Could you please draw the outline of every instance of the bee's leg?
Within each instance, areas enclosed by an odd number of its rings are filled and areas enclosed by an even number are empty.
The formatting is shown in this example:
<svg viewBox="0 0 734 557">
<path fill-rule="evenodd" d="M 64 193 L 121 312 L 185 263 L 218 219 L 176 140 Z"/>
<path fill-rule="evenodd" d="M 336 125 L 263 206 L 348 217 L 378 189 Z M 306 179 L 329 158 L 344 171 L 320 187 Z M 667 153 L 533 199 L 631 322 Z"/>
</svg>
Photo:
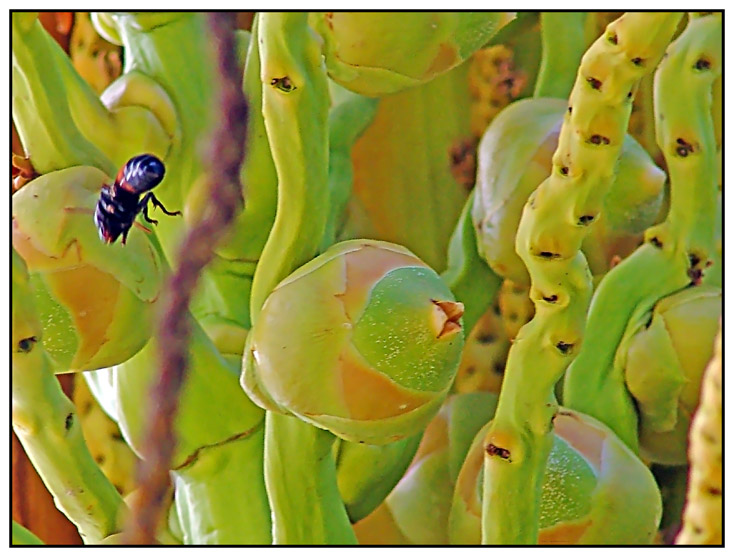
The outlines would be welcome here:
<svg viewBox="0 0 734 557">
<path fill-rule="evenodd" d="M 146 195 L 146 199 L 149 197 L 151 202 L 153 203 L 154 207 L 159 207 L 166 215 L 173 216 L 182 215 L 181 211 L 169 212 L 163 205 L 155 196 L 152 192 L 151 192 Z"/>
<path fill-rule="evenodd" d="M 152 193 L 147 193 L 143 198 L 138 205 L 138 210 L 142 210 L 143 215 L 146 221 L 152 224 L 157 225 L 158 221 L 150 218 L 148 212 L 148 202 L 152 195 Z"/>
<path fill-rule="evenodd" d="M 127 236 L 129 232 L 130 228 L 126 229 L 122 232 L 122 237 L 121 241 L 122 245 L 125 245 L 126 243 Z"/>
</svg>

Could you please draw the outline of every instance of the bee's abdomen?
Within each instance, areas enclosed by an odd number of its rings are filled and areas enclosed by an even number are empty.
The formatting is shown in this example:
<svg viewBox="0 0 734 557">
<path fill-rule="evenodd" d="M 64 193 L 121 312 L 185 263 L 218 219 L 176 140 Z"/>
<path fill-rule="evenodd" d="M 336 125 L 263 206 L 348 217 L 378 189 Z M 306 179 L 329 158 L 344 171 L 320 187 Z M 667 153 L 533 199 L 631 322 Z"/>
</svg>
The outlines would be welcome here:
<svg viewBox="0 0 734 557">
<path fill-rule="evenodd" d="M 139 194 L 151 190 L 161 182 L 165 173 L 165 168 L 163 162 L 153 155 L 147 154 L 134 157 L 129 160 L 122 169 L 118 177 L 119 186 L 123 189 L 133 193 Z"/>
</svg>

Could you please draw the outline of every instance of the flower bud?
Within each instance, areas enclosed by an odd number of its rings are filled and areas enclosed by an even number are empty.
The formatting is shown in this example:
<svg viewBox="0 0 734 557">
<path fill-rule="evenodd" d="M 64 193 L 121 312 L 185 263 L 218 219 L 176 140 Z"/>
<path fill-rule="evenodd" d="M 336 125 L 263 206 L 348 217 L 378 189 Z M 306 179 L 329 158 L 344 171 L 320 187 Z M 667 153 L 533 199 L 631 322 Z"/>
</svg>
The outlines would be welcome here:
<svg viewBox="0 0 734 557">
<path fill-rule="evenodd" d="M 655 306 L 648 324 L 633 337 L 628 347 L 625 374 L 627 387 L 635 399 L 640 417 L 640 450 L 643 457 L 657 463 L 669 465 L 685 465 L 687 461 L 688 433 L 691 417 L 698 404 L 703 372 L 712 355 L 722 309 L 721 289 L 703 285 L 685 289 L 663 299 Z"/>
<path fill-rule="evenodd" d="M 539 504 L 539 544 L 585 545 L 622 544 L 646 544 L 651 542 L 656 533 L 662 512 L 661 496 L 651 472 L 606 426 L 588 416 L 562 407 L 554 419 L 554 440 L 545 470 Z M 450 543 L 478 545 L 481 540 L 481 515 L 483 487 L 484 440 L 489 428 L 489 423 L 476 436 L 457 479 L 449 522 Z"/>
<path fill-rule="evenodd" d="M 495 33 L 506 18 L 500 12 L 327 12 L 311 14 L 310 24 L 324 39 L 324 54 L 329 75 L 339 84 L 357 93 L 368 96 L 381 96 L 426 82 L 458 65 L 486 43 Z"/>
<path fill-rule="evenodd" d="M 454 301 L 453 295 L 435 272 L 404 247 L 372 240 L 354 240 L 338 244 L 297 270 L 279 284 L 268 297 L 247 340 L 242 385 L 253 400 L 264 408 L 295 415 L 346 440 L 378 444 L 399 440 L 422 430 L 438 410 L 454 379 L 461 355 L 464 337 L 461 320 L 463 305 Z"/>
<path fill-rule="evenodd" d="M 146 343 L 152 331 L 152 311 L 160 291 L 162 279 L 162 266 L 157 252 L 147 235 L 133 229 L 126 245 L 118 244 L 107 245 L 100 240 L 93 219 L 93 212 L 102 184 L 112 182 L 103 172 L 91 167 L 73 167 L 43 175 L 29 183 L 12 196 L 12 239 L 14 248 L 27 264 L 43 329 L 43 343 L 58 372 L 91 370 L 117 364 L 130 358 Z"/>
</svg>

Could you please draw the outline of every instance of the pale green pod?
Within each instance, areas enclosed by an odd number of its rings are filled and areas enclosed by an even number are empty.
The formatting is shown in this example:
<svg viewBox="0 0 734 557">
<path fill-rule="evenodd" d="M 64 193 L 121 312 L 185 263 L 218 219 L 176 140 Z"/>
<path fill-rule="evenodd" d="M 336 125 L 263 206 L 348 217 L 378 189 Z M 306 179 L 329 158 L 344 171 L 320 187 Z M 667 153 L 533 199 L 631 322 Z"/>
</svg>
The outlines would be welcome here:
<svg viewBox="0 0 734 557">
<path fill-rule="evenodd" d="M 682 290 L 663 299 L 657 303 L 647 322 L 631 339 L 626 349 L 625 382 L 636 403 L 640 419 L 639 430 L 640 452 L 643 457 L 653 462 L 669 465 L 687 465 L 688 433 L 692 416 L 699 402 L 702 376 L 706 366 L 713 354 L 714 340 L 718 330 L 722 309 L 721 289 L 709 286 L 700 286 Z"/>
<path fill-rule="evenodd" d="M 479 251 L 495 272 L 520 284 L 529 284 L 529 273 L 515 250 L 515 238 L 524 206 L 530 195 L 551 172 L 553 154 L 557 147 L 559 133 L 567 107 L 566 101 L 560 99 L 536 98 L 516 102 L 505 109 L 494 119 L 482 138 L 478 151 L 477 190 L 473 213 Z M 607 271 L 614 256 L 626 256 L 636 247 L 643 231 L 655 221 L 662 203 L 665 174 L 633 138 L 627 134 L 624 140 L 614 180 L 598 220 L 582 246 L 593 274 L 600 274 Z"/>
<path fill-rule="evenodd" d="M 417 453 L 407 472 L 387 498 L 385 503 L 396 526 L 409 543 L 421 545 L 446 545 L 449 541 L 449 516 L 456 479 L 475 435 L 494 413 L 498 397 L 495 393 L 478 392 L 451 396 L 447 399 L 439 413 L 427 427 Z"/>
<path fill-rule="evenodd" d="M 414 456 L 421 440 L 421 433 L 386 445 L 373 445 L 337 440 L 333 448 L 336 465 L 337 485 L 351 523 L 355 523 L 371 513 L 385 498 L 400 480 Z"/>
<path fill-rule="evenodd" d="M 44 332 L 44 347 L 53 361 L 56 372 L 92 370 L 120 363 L 130 358 L 144 346 L 152 333 L 154 308 L 162 286 L 163 268 L 159 254 L 149 235 L 140 230 L 132 229 L 127 244 L 106 244 L 100 240 L 92 216 L 101 185 L 112 182 L 103 172 L 91 167 L 73 167 L 44 175 L 34 180 L 13 195 L 13 245 L 27 263 Z"/>
<path fill-rule="evenodd" d="M 327 12 L 310 14 L 310 24 L 324 39 L 324 56 L 330 77 L 344 87 L 365 96 L 382 96 L 424 83 L 455 67 L 488 42 L 506 19 L 502 12 Z"/>
<path fill-rule="evenodd" d="M 455 377 L 463 344 L 462 305 L 455 302 L 451 293 L 436 273 L 406 249 L 396 245 L 372 240 L 354 240 L 337 244 L 287 277 L 270 293 L 248 338 L 241 381 L 245 390 L 256 403 L 267 409 L 297 416 L 346 440 L 378 444 L 399 440 L 420 432 L 437 411 Z"/>
<path fill-rule="evenodd" d="M 652 543 L 662 512 L 661 496 L 651 472 L 606 426 L 588 416 L 562 407 L 555 418 L 553 443 L 543 477 L 539 509 L 539 536 L 537 542 L 541 545 L 559 544 L 564 545 L 643 544 Z M 476 436 L 457 479 L 449 523 L 450 543 L 462 545 L 479 545 L 481 538 L 481 521 L 484 443 L 489 423 Z"/>
</svg>

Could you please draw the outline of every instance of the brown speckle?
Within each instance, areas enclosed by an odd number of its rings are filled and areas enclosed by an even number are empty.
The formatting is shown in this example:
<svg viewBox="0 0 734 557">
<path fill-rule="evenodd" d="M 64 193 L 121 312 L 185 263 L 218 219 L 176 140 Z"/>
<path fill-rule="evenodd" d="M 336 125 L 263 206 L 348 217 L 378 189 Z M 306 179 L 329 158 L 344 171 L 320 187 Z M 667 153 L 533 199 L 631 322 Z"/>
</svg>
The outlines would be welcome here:
<svg viewBox="0 0 734 557">
<path fill-rule="evenodd" d="M 509 450 L 505 448 L 499 447 L 491 443 L 486 446 L 486 452 L 491 456 L 497 456 L 505 460 L 511 461 L 510 458 L 511 454 Z"/>
<path fill-rule="evenodd" d="M 602 85 L 601 81 L 595 78 L 591 77 L 590 77 L 585 81 L 587 81 L 593 90 L 600 90 Z"/>
</svg>

